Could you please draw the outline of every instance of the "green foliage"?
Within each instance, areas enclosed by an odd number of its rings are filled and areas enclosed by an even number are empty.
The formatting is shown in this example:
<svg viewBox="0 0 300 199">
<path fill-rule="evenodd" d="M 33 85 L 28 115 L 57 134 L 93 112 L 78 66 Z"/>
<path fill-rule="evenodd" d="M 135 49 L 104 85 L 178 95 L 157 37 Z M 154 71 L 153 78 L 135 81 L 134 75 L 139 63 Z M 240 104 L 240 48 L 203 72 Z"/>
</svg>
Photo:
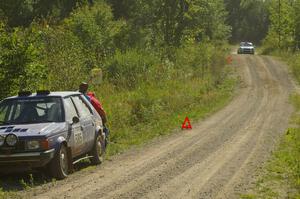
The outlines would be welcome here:
<svg viewBox="0 0 300 199">
<path fill-rule="evenodd" d="M 131 1 L 129 0 L 121 2 L 113 0 L 108 0 L 112 5 L 116 17 L 129 19 L 132 25 L 130 26 L 129 39 L 133 37 L 137 41 L 136 44 L 141 47 L 140 43 L 145 47 L 162 47 L 179 46 L 187 40 L 194 39 L 198 39 L 198 41 L 202 41 L 208 38 L 213 40 L 216 39 L 225 39 L 229 36 L 230 28 L 224 23 L 226 16 L 226 12 L 224 8 L 224 4 L 222 0 L 213 1 L 197 0 L 192 1 L 188 0 L 177 0 L 173 1 L 167 0 L 160 0 L 148 1 L 144 0 L 138 1 Z M 170 53 L 167 50 L 166 53 Z"/>
<path fill-rule="evenodd" d="M 22 30 L 17 28 L 13 29 L 11 33 L 9 33 L 5 30 L 5 26 L 0 24 L 0 67 L 0 99 L 6 96 L 14 94 L 19 90 L 30 89 L 36 89 L 41 84 L 42 80 L 45 75 L 45 67 L 37 61 L 39 56 L 38 49 L 34 45 L 34 38 L 29 36 L 27 32 L 23 32 Z"/>
<path fill-rule="evenodd" d="M 121 32 L 122 29 L 126 22 L 118 21 L 114 21 L 111 9 L 107 4 L 101 2 L 91 7 L 87 6 L 82 7 L 71 14 L 69 18 L 65 20 L 65 24 L 69 30 L 73 32 L 75 36 L 77 36 L 82 43 L 85 54 L 89 56 L 90 68 L 98 64 L 102 64 L 104 60 L 108 57 L 112 56 L 115 51 L 117 47 L 116 40 Z"/>
<path fill-rule="evenodd" d="M 32 23 L 35 18 L 44 18 L 48 17 L 54 22 L 60 20 L 69 15 L 69 14 L 76 6 L 89 4 L 89 1 L 91 4 L 91 0 L 1 0 L 0 5 L 0 20 L 6 20 L 10 27 L 28 26 Z"/>
<path fill-rule="evenodd" d="M 196 1 L 188 1 L 189 10 L 185 15 L 186 19 L 187 17 L 188 27 L 185 31 L 188 37 L 186 38 L 197 37 L 198 41 L 202 41 L 206 38 L 213 40 L 221 40 L 228 39 L 231 32 L 231 28 L 224 22 L 227 17 L 227 12 L 225 8 L 223 0 L 210 1 L 202 0 L 198 0 Z"/>
<path fill-rule="evenodd" d="M 226 8 L 229 14 L 227 21 L 229 25 L 231 25 L 232 29 L 232 33 L 231 42 L 239 42 L 242 40 L 246 40 L 250 41 L 259 42 L 266 36 L 268 29 L 269 22 L 268 17 L 269 14 L 268 9 L 268 1 L 256 0 L 225 0 Z M 275 2 L 275 0 L 270 0 Z"/>
<path fill-rule="evenodd" d="M 99 3 L 94 7 L 90 8 L 85 6 L 73 13 L 72 16 L 60 25 L 53 26 L 44 21 L 40 24 L 36 23 L 31 24 L 28 28 L 16 28 L 12 29 L 1 23 L 0 32 L 1 30 L 1 43 L 0 59 L 1 67 L 0 71 L 1 93 L 0 99 L 13 94 L 22 89 L 35 90 L 41 88 L 45 88 L 53 90 L 67 90 L 76 89 L 78 82 L 88 79 L 89 70 L 98 65 L 102 65 L 103 60 L 109 55 L 113 53 L 116 48 L 115 42 L 116 36 L 119 33 L 123 23 L 114 21 L 109 7 L 103 3 Z"/>
<path fill-rule="evenodd" d="M 44 48 L 41 51 L 41 62 L 48 67 L 46 72 L 47 76 L 46 81 L 43 87 L 53 90 L 73 90 L 77 89 L 78 83 L 88 78 L 89 70 L 88 59 L 83 52 L 84 47 L 79 39 L 71 32 L 59 27 L 52 28 L 50 27 L 46 27 L 37 31 L 41 36 L 42 43 L 44 44 Z"/>
<path fill-rule="evenodd" d="M 280 4 L 274 1 L 271 2 L 270 7 L 270 19 L 271 23 L 270 30 L 269 30 L 271 34 L 273 39 L 277 40 L 273 45 L 275 44 L 277 48 L 288 48 L 291 44 L 293 37 L 293 32 L 294 22 L 293 18 L 294 12 L 292 5 L 291 5 L 289 0 L 280 0 Z"/>
<path fill-rule="evenodd" d="M 295 15 L 294 16 L 295 29 L 294 32 L 295 36 L 294 34 L 294 45 L 295 49 L 300 49 L 300 1 L 298 0 L 296 1 L 295 2 L 293 6 L 295 11 L 294 12 Z"/>
<path fill-rule="evenodd" d="M 59 27 L 52 28 L 48 26 L 44 27 L 33 24 L 30 28 L 23 30 L 16 28 L 12 30 L 12 34 L 5 31 L 3 26 L 0 43 L 0 63 L 1 67 L 0 70 L 1 94 L 0 98 L 15 94 L 21 90 L 29 90 L 34 91 L 40 89 L 63 90 L 69 90 L 76 89 L 78 82 L 87 79 L 89 72 L 88 59 L 83 53 L 83 46 L 80 40 L 71 32 Z"/>
<path fill-rule="evenodd" d="M 243 199 L 253 199 L 257 198 L 253 195 L 249 194 L 243 194 L 245 195 L 241 195 L 240 198 Z"/>
<path fill-rule="evenodd" d="M 175 66 L 179 69 L 181 68 L 184 72 L 181 74 L 184 74 L 185 79 L 186 75 L 190 75 L 191 77 L 196 76 L 201 77 L 203 80 L 205 76 L 207 78 L 210 71 L 209 67 L 212 65 L 212 61 L 213 49 L 212 45 L 205 43 L 207 44 L 193 45 L 187 45 L 177 50 L 177 54 L 176 56 L 177 58 Z"/>
<path fill-rule="evenodd" d="M 9 192 L 3 191 L 3 190 L 0 186 L 0 198 L 4 198 L 2 199 L 7 198 L 21 199 L 22 197 L 15 192 L 11 191 Z"/>
<path fill-rule="evenodd" d="M 33 18 L 33 9 L 34 3 L 33 1 L 15 0 L 1 0 L 0 7 L 0 13 L 3 13 L 0 15 L 0 19 L 4 19 L 4 20 L 8 21 L 9 25 L 13 27 L 23 25 L 29 25 Z"/>
<path fill-rule="evenodd" d="M 293 73 L 298 82 L 300 82 L 300 53 L 295 53 L 297 54 L 292 55 L 289 60 L 289 64 L 291 67 Z"/>
<path fill-rule="evenodd" d="M 300 17 L 300 0 L 293 1 L 295 0 L 282 0 L 280 1 L 270 1 L 269 5 L 270 19 L 270 25 L 268 34 L 263 43 L 264 43 L 263 53 L 267 54 L 277 49 L 284 50 L 290 50 L 294 51 L 299 50 L 300 32 L 300 25 L 299 21 Z"/>
</svg>

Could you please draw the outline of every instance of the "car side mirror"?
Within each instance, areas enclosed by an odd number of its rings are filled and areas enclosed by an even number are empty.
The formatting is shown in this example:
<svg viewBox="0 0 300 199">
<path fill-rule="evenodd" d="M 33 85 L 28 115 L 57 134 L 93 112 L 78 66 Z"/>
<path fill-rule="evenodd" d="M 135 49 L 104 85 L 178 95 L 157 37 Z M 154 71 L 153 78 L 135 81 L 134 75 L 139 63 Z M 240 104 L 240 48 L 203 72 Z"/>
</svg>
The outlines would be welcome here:
<svg viewBox="0 0 300 199">
<path fill-rule="evenodd" d="M 75 116 L 72 118 L 72 123 L 73 121 L 72 125 L 73 124 L 79 123 L 80 120 L 79 119 L 77 116 Z"/>
</svg>

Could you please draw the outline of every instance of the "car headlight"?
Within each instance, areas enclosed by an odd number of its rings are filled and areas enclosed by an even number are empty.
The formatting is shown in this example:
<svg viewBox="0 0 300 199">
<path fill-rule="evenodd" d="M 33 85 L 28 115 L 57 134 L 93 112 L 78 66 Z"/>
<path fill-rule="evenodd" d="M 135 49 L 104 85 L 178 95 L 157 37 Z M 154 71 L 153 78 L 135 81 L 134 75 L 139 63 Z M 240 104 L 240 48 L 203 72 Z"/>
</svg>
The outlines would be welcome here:
<svg viewBox="0 0 300 199">
<path fill-rule="evenodd" d="M 33 141 L 28 141 L 27 143 L 27 147 L 29 150 L 33 150 L 41 148 L 40 147 L 40 142 L 36 140 L 31 140 Z"/>
<path fill-rule="evenodd" d="M 3 145 L 5 141 L 5 137 L 2 135 L 0 135 L 0 146 L 4 146 Z"/>
<path fill-rule="evenodd" d="M 9 134 L 7 135 L 5 140 L 7 145 L 10 146 L 15 146 L 18 141 L 18 139 L 16 135 L 12 134 Z"/>
</svg>

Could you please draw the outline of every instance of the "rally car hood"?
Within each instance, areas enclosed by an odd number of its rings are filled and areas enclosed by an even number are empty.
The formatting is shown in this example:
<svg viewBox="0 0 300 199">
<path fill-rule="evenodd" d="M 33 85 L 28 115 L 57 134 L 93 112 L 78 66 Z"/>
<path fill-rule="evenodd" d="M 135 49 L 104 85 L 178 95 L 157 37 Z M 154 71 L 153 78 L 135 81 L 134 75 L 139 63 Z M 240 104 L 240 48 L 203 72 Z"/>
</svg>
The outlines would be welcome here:
<svg viewBox="0 0 300 199">
<path fill-rule="evenodd" d="M 12 133 L 17 135 L 18 136 L 40 136 L 42 135 L 47 136 L 47 135 L 63 131 L 66 129 L 67 129 L 66 124 L 67 123 L 41 123 L 37 124 L 30 124 L 14 125 L 0 126 L 0 134 L 7 134 Z"/>
</svg>

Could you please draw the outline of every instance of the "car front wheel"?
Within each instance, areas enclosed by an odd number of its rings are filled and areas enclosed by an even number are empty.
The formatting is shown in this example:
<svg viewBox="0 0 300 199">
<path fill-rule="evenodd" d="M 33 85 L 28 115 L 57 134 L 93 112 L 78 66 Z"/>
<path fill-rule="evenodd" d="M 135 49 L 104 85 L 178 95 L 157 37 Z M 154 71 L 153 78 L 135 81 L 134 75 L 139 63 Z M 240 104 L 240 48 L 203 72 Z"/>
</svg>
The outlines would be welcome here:
<svg viewBox="0 0 300 199">
<path fill-rule="evenodd" d="M 49 166 L 50 174 L 54 177 L 58 179 L 63 179 L 67 177 L 69 172 L 69 163 L 67 150 L 66 146 L 62 144 L 54 157 L 49 164 Z"/>
</svg>

